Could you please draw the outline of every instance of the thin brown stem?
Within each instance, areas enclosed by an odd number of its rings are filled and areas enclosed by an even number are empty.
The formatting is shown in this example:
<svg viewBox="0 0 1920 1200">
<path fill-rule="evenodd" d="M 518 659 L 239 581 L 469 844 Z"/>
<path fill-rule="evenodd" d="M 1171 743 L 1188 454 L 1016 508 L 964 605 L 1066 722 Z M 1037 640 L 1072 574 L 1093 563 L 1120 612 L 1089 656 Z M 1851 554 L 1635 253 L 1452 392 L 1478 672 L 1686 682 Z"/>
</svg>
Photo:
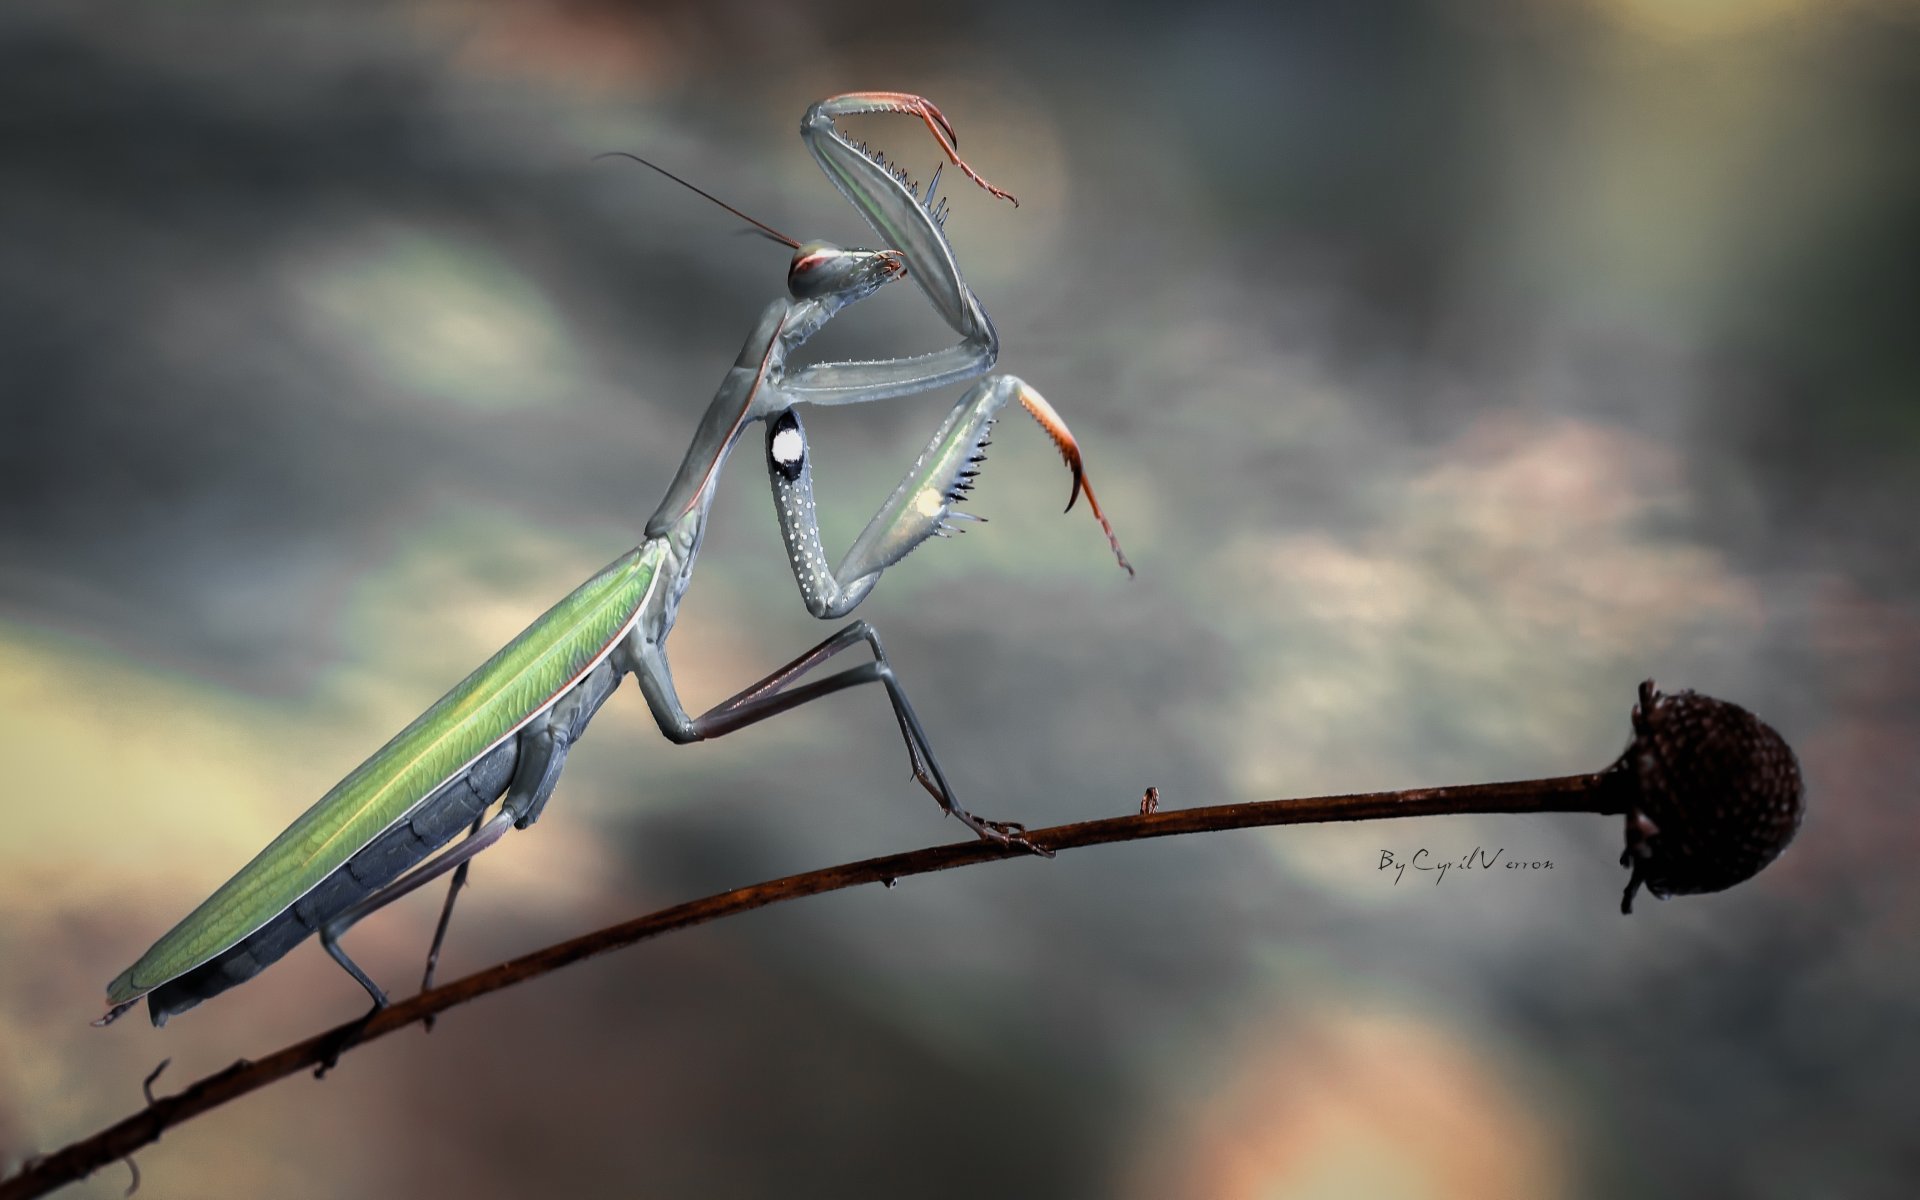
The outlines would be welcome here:
<svg viewBox="0 0 1920 1200">
<path fill-rule="evenodd" d="M 562 942 L 423 992 L 374 1014 L 290 1045 L 259 1060 L 240 1060 L 176 1093 L 158 1098 L 131 1116 L 48 1156 L 30 1159 L 17 1174 L 0 1182 L 0 1200 L 40 1196 L 156 1141 L 169 1128 L 298 1071 L 327 1063 L 351 1046 L 369 1042 L 468 1001 L 588 958 L 666 933 L 787 900 L 1025 854 L 997 844 L 970 841 L 880 857 L 776 879 L 695 900 Z M 1436 815 L 1547 812 L 1624 813 L 1613 771 L 1550 779 L 1164 810 L 1040 829 L 1026 835 L 1035 846 L 1054 852 L 1114 842 L 1252 827 Z"/>
</svg>

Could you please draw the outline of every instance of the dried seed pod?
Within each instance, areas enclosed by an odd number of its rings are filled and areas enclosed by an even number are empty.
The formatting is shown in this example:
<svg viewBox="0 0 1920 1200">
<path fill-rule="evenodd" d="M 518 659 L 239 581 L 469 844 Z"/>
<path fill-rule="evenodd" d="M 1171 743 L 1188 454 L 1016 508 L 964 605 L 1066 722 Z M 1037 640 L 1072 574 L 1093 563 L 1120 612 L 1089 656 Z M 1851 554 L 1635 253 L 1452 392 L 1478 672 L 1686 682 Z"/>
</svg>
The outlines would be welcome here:
<svg viewBox="0 0 1920 1200">
<path fill-rule="evenodd" d="M 1804 787 L 1795 755 L 1781 735 L 1742 707 L 1688 690 L 1662 696 L 1650 679 L 1641 685 L 1639 703 L 1631 716 L 1636 737 L 1613 769 L 1627 804 L 1622 865 L 1633 868 L 1621 905 L 1625 914 L 1642 883 L 1655 897 L 1720 891 L 1748 879 L 1778 856 L 1795 835 L 1804 814 Z"/>
</svg>

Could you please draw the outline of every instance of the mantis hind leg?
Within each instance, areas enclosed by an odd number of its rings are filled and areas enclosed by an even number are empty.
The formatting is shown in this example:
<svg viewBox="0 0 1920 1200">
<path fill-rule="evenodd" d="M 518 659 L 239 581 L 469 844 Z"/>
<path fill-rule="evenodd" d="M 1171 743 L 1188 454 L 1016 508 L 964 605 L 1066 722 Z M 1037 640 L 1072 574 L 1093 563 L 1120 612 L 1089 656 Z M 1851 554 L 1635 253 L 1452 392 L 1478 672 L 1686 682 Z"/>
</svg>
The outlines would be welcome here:
<svg viewBox="0 0 1920 1200">
<path fill-rule="evenodd" d="M 440 913 L 424 967 L 421 985 L 422 992 L 432 989 L 438 959 L 459 893 L 466 884 L 471 868 L 471 860 L 463 862 L 456 868 Z M 484 824 L 484 816 L 475 819 L 469 831 L 469 837 L 478 836 Z M 431 1031 L 435 1019 L 429 1015 L 423 1022 L 424 1029 Z"/>
<path fill-rule="evenodd" d="M 508 787 L 501 815 L 510 818 L 514 828 L 525 829 L 537 820 L 556 787 L 569 750 L 619 684 L 622 672 L 610 661 L 604 661 L 547 711 L 517 734 L 520 746 L 514 776 Z M 471 867 L 471 853 L 457 862 L 423 970 L 421 991 L 430 989 L 457 897 L 467 881 Z M 483 818 L 476 818 L 469 832 L 469 840 L 483 832 Z M 426 1029 L 432 1029 L 432 1018 L 427 1018 Z"/>
<path fill-rule="evenodd" d="M 452 905 L 471 859 L 489 847 L 511 828 L 524 828 L 536 820 L 556 786 L 570 746 L 619 683 L 620 673 L 611 662 L 603 662 L 545 711 L 528 722 L 516 736 L 517 752 L 501 810 L 489 820 L 476 820 L 469 835 L 452 848 L 402 874 L 324 922 L 319 933 L 326 952 L 370 994 L 376 1011 L 389 1003 L 385 994 L 339 945 L 339 939 L 353 924 L 448 872 L 457 872 L 428 959 L 427 975 L 429 982 L 450 917 Z"/>
<path fill-rule="evenodd" d="M 327 953 L 369 993 L 375 1012 L 389 1004 L 385 994 L 339 945 L 339 937 L 358 921 L 461 865 L 496 842 L 513 824 L 512 815 L 504 811 L 484 823 L 477 831 L 453 847 L 384 887 L 327 921 L 320 931 L 320 940 Z"/>
<path fill-rule="evenodd" d="M 342 1027 L 332 1039 L 314 1075 L 321 1078 L 336 1065 L 340 1054 L 357 1040 L 371 1019 L 390 1003 L 385 994 L 339 944 L 338 937 L 355 922 L 448 871 L 462 865 L 495 842 L 511 827 L 511 816 L 503 811 L 451 849 L 362 900 L 326 923 L 320 930 L 320 940 L 327 953 L 367 991 L 373 1002 L 371 1009 L 357 1020 Z"/>
<path fill-rule="evenodd" d="M 456 897 L 469 872 L 471 860 L 514 828 L 524 828 L 538 818 L 558 781 L 568 750 L 620 682 L 621 670 L 606 660 L 515 735 L 512 774 L 501 809 L 492 818 L 477 817 L 468 835 L 456 845 L 402 875 L 326 921 L 319 930 L 324 950 L 366 991 L 374 1004 L 362 1018 L 344 1027 L 328 1047 L 315 1076 L 322 1076 L 337 1063 L 339 1055 L 356 1041 L 374 1015 L 391 1003 L 383 991 L 340 945 L 339 938 L 356 922 L 452 870 L 455 874 L 427 960 L 422 990 L 430 987 L 440 948 L 447 930 Z M 449 783 L 472 789 L 480 786 L 470 775 L 462 775 Z M 485 791 L 499 787 L 496 775 Z"/>
</svg>

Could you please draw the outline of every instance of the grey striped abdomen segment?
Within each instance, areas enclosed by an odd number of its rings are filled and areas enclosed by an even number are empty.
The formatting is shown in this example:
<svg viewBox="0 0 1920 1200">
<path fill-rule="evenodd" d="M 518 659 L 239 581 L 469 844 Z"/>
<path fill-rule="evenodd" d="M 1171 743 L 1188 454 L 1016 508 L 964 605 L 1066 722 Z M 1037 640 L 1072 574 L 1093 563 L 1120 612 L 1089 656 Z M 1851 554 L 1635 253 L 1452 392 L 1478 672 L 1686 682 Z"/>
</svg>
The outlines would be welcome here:
<svg viewBox="0 0 1920 1200">
<path fill-rule="evenodd" d="M 519 738 L 513 736 L 481 757 L 467 771 L 441 787 L 404 820 L 389 828 L 294 904 L 227 951 L 150 992 L 149 1011 L 155 1025 L 256 975 L 336 916 L 420 862 L 465 830 L 507 788 L 519 755 Z"/>
</svg>

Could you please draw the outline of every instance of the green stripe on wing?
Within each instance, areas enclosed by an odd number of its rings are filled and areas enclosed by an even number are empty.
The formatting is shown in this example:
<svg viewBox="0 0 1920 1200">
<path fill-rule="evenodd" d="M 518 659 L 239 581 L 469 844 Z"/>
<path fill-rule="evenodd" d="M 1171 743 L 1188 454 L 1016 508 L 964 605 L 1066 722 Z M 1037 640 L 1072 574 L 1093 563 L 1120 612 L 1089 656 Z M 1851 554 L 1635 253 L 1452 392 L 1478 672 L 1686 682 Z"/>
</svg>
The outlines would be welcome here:
<svg viewBox="0 0 1920 1200">
<path fill-rule="evenodd" d="M 120 1005 L 216 957 L 282 912 L 511 731 L 543 709 L 604 654 L 629 625 L 653 579 L 665 543 L 654 541 L 621 557 L 554 606 L 340 782 L 108 986 L 108 1003 Z"/>
</svg>

